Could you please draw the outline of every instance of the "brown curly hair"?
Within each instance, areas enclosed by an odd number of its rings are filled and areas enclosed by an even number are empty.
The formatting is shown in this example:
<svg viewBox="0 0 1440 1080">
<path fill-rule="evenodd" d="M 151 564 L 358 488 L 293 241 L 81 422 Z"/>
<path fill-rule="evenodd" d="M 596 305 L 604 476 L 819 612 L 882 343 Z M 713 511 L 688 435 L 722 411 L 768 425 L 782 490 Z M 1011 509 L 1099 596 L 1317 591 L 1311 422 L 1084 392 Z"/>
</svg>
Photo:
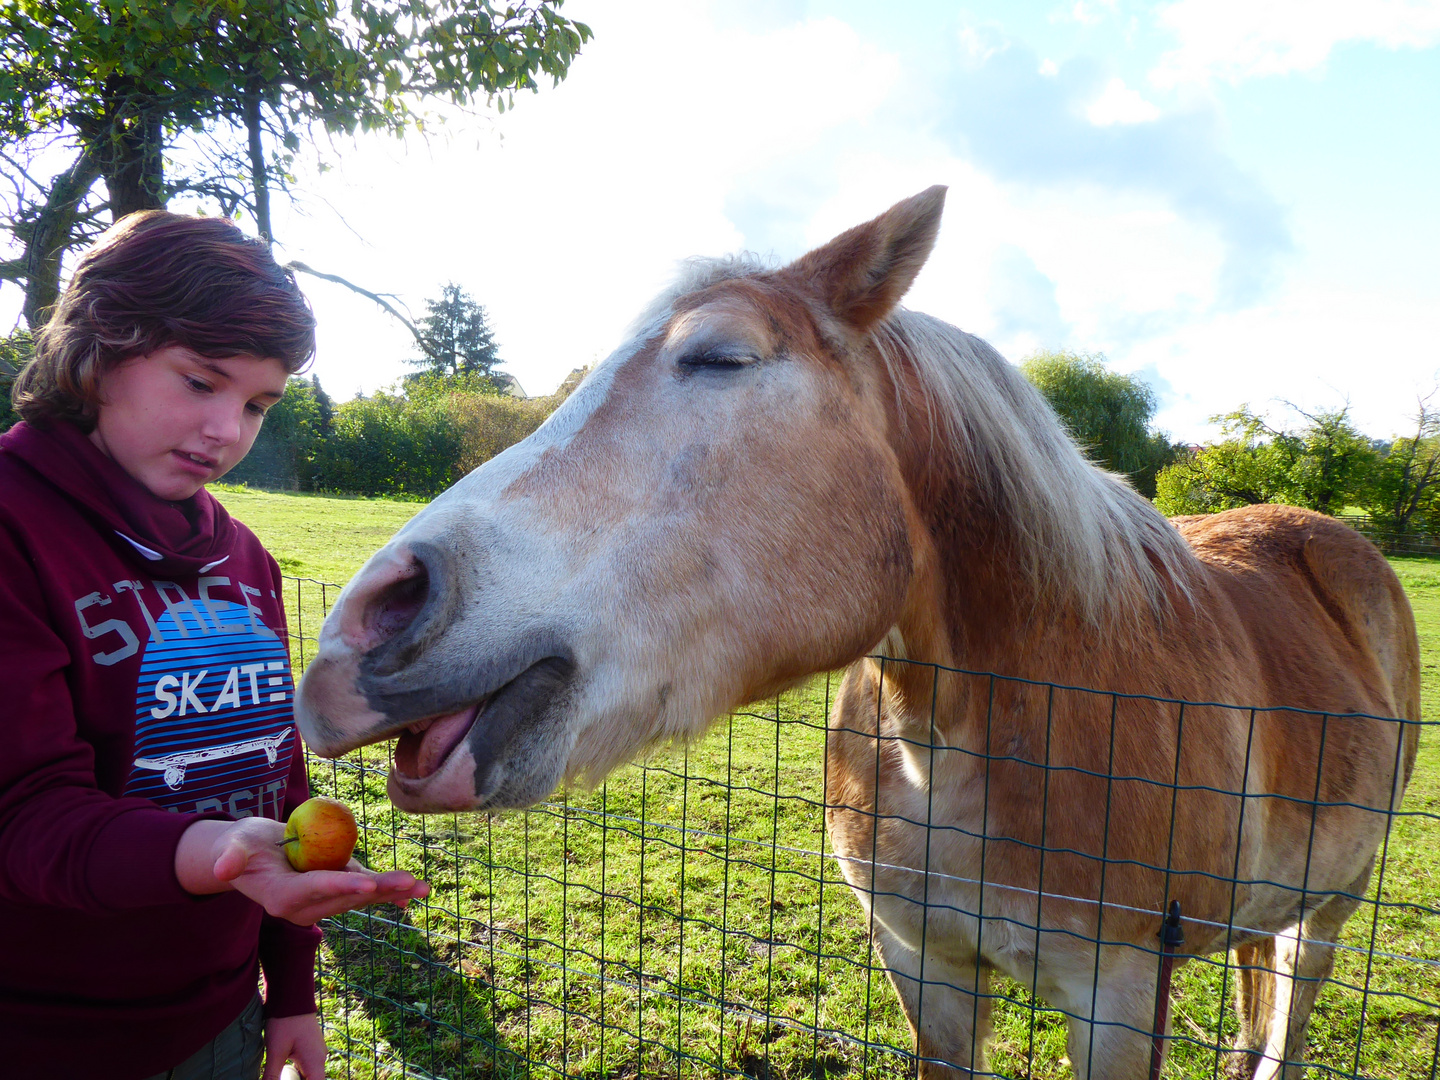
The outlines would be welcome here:
<svg viewBox="0 0 1440 1080">
<path fill-rule="evenodd" d="M 224 219 L 178 215 L 164 211 L 142 211 L 127 216 L 110 228 L 83 256 L 49 320 L 35 337 L 34 359 L 17 375 L 11 392 L 14 409 L 27 421 L 43 425 L 62 418 L 89 432 L 97 420 L 101 376 L 122 361 L 178 344 L 210 359 L 242 355 L 277 359 L 293 375 L 308 365 L 315 352 L 315 318 L 292 273 L 276 263 L 268 247 Z"/>
</svg>

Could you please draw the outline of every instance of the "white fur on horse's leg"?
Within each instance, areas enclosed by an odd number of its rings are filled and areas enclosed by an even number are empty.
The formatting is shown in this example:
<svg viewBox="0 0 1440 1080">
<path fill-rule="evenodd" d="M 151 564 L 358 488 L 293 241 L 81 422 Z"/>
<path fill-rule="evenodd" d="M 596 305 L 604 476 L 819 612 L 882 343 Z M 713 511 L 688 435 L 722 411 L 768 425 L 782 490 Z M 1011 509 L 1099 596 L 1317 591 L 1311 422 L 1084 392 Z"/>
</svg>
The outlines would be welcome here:
<svg viewBox="0 0 1440 1080">
<path fill-rule="evenodd" d="M 1285 1066 L 1287 1029 L 1295 990 L 1295 976 L 1298 947 L 1297 942 L 1301 934 L 1301 927 L 1297 925 L 1273 938 L 1273 954 L 1272 993 L 1270 997 L 1270 1016 L 1264 1019 L 1264 1044 L 1254 1072 L 1254 1080 L 1274 1080 L 1283 1074 Z"/>
<path fill-rule="evenodd" d="M 1043 995 L 1061 1007 L 1068 1017 L 1067 1051 L 1077 1080 L 1130 1080 L 1148 1075 L 1153 1033 L 1157 964 L 1155 951 L 1124 946 L 1108 946 L 1102 949 L 1098 985 L 1092 964 L 1089 974 Z"/>
<path fill-rule="evenodd" d="M 986 967 L 977 967 L 974 961 L 941 956 L 936 949 L 927 949 L 923 971 L 923 983 L 919 952 L 903 943 L 877 922 L 875 929 L 876 944 L 914 1036 L 919 1080 L 950 1080 L 986 1072 L 985 1043 L 991 1032 L 990 970 Z"/>
<path fill-rule="evenodd" d="M 1309 915 L 1301 926 L 1276 938 L 1287 950 L 1289 996 L 1284 1002 L 1277 996 L 1265 1061 L 1256 1076 L 1263 1079 L 1298 1080 L 1303 1076 L 1306 1038 L 1316 997 L 1333 970 L 1335 954 L 1334 945 L 1345 923 L 1357 908 L 1368 884 L 1371 867 L 1346 888 L 1343 895 L 1331 896 Z"/>
<path fill-rule="evenodd" d="M 1238 1022 L 1238 1030 L 1233 1050 L 1224 1070 L 1231 1080 L 1251 1080 L 1268 1043 L 1268 1034 L 1275 1008 L 1276 980 L 1275 940 L 1267 939 L 1239 947 L 1232 952 L 1230 959 L 1235 971 L 1235 1006 Z"/>
</svg>

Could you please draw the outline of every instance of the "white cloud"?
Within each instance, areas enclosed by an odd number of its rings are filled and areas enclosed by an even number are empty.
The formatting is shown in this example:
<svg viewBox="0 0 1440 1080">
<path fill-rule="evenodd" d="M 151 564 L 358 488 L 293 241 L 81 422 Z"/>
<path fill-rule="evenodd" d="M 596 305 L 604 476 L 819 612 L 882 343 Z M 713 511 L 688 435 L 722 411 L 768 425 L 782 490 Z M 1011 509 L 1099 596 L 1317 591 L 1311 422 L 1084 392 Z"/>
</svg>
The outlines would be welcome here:
<svg viewBox="0 0 1440 1080">
<path fill-rule="evenodd" d="M 997 24 L 992 23 L 972 24 L 968 23 L 961 26 L 958 37 L 962 56 L 968 58 L 972 63 L 983 64 L 1007 47 L 1008 43 L 1004 33 Z"/>
<path fill-rule="evenodd" d="M 1440 380 L 1440 351 L 1432 343 L 1440 339 L 1440 312 L 1430 298 L 1366 292 L 1340 283 L 1299 282 L 1273 304 L 1193 322 L 1135 345 L 1122 357 L 1126 367 L 1156 369 L 1176 390 L 1174 397 L 1163 403 L 1156 422 L 1185 440 L 1198 441 L 1214 436 L 1206 418 L 1234 410 L 1246 403 L 1263 412 L 1286 400 L 1307 409 L 1351 405 L 1351 416 L 1361 430 L 1377 438 L 1402 433 L 1419 395 L 1431 392 Z"/>
<path fill-rule="evenodd" d="M 1163 55 L 1150 77 L 1157 86 L 1169 87 L 1218 79 L 1234 83 L 1253 77 L 1311 70 L 1323 65 L 1334 47 L 1348 41 L 1367 41 L 1392 49 L 1405 47 L 1424 48 L 1440 43 L 1440 2 L 1433 0 L 1178 0 L 1160 10 L 1157 21 L 1175 34 L 1179 47 Z"/>
<path fill-rule="evenodd" d="M 1294 248 L 1285 211 L 1263 183 L 1239 165 L 1224 146 L 1224 124 L 1216 102 L 1200 100 L 1182 109 L 1151 114 L 1144 100 L 1111 82 L 1109 72 L 1101 62 L 1080 55 L 1064 62 L 1052 78 L 1040 73 L 1038 55 L 1021 43 L 1011 42 L 980 60 L 961 61 L 946 74 L 933 111 L 936 129 L 960 155 L 1005 181 L 1063 191 L 1082 186 L 1098 188 L 1146 205 L 1156 196 L 1174 212 L 1222 238 L 1226 251 L 1216 303 L 1231 308 L 1253 303 L 1272 286 L 1282 259 Z M 1104 119 L 1131 120 L 1101 125 L 1088 120 L 1085 110 L 1097 101 L 1106 102 L 1098 114 Z"/>
<path fill-rule="evenodd" d="M 505 137 L 458 138 L 415 153 L 368 151 L 347 163 L 330 194 L 374 246 L 364 248 L 333 231 L 317 233 L 314 258 L 378 289 L 404 284 L 414 307 L 448 278 L 461 282 L 489 309 L 508 369 L 532 393 L 547 392 L 572 368 L 602 356 L 682 257 L 748 248 L 788 259 L 935 182 L 951 185 L 941 244 L 906 302 L 986 337 L 1015 361 L 1037 348 L 1061 346 L 1122 356 L 1130 345 L 1203 317 L 1221 300 L 1237 248 L 1231 218 L 1244 224 L 1243 256 L 1261 267 L 1273 249 L 1245 207 L 1257 197 L 1218 155 L 1207 119 L 1162 117 L 1123 82 L 1068 64 L 1051 79 L 1037 73 L 1038 58 L 983 29 L 972 37 L 967 82 L 929 86 L 838 20 L 787 23 L 758 31 L 711 22 L 705 12 L 674 4 L 661 21 L 649 4 L 612 12 L 562 88 L 525 99 L 495 125 Z M 322 322 L 319 374 L 337 397 L 390 382 L 411 347 L 402 333 L 349 294 L 311 286 Z M 957 143 L 931 97 L 986 102 L 987 128 L 971 114 Z M 1204 190 L 1197 196 L 1150 162 L 1154 160 Z M 1086 103 L 1100 106 L 1101 128 L 1085 118 Z"/>
<path fill-rule="evenodd" d="M 1086 115 L 1092 124 L 1099 126 L 1108 126 L 1116 124 L 1130 124 L 1154 121 L 1161 116 L 1160 108 L 1145 99 L 1136 91 L 1126 86 L 1122 78 L 1114 77 L 1108 81 L 1103 92 L 1086 108 Z"/>
<path fill-rule="evenodd" d="M 1100 0 L 1095 4 L 1088 3 L 1083 0 L 1076 0 L 1071 9 L 1069 17 L 1078 23 L 1088 26 L 1094 26 L 1103 21 L 1107 15 L 1114 15 L 1117 10 L 1117 0 Z M 1096 10 L 1097 7 L 1104 10 Z"/>
</svg>

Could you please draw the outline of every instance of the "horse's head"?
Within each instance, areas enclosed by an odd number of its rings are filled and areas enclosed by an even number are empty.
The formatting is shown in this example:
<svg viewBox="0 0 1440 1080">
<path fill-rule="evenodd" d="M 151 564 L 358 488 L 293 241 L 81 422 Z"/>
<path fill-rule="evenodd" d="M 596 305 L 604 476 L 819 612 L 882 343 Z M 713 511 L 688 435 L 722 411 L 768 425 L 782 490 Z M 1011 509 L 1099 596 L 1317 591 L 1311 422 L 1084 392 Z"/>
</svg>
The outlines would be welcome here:
<svg viewBox="0 0 1440 1080">
<path fill-rule="evenodd" d="M 469 475 L 414 518 L 347 586 L 330 615 L 296 701 L 301 730 L 312 747 L 325 756 L 398 735 L 388 792 L 398 807 L 413 811 L 526 806 L 544 798 L 567 776 L 598 777 L 651 743 L 699 732 L 717 714 L 864 655 L 895 622 L 911 586 L 913 514 L 890 438 L 897 395 L 870 333 L 905 293 L 935 243 L 945 192 L 936 186 L 777 271 L 705 263 L 640 319 L 632 341 L 603 362 L 538 432 Z"/>
</svg>

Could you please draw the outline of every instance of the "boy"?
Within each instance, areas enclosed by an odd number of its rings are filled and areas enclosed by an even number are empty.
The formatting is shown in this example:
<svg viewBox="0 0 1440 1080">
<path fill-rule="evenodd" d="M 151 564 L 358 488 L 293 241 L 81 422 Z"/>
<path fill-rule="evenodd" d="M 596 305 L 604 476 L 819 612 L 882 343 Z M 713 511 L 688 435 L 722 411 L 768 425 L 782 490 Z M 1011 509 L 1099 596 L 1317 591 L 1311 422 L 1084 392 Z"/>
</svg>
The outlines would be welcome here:
<svg viewBox="0 0 1440 1080">
<path fill-rule="evenodd" d="M 291 1058 L 307 1080 L 323 1077 L 324 1050 L 312 991 L 317 919 L 382 900 L 402 904 L 429 891 L 406 872 L 373 875 L 354 862 L 346 872 L 295 873 L 278 846 L 285 817 L 309 792 L 292 714 L 293 690 L 278 567 L 260 543 L 203 488 L 244 458 L 268 409 L 314 352 L 314 317 L 290 274 L 228 221 L 149 212 L 126 217 L 81 259 L 12 394 L 23 421 L 0 438 L 0 660 L 7 692 L 0 710 L 0 1041 L 7 1075 L 121 1079 L 260 1076 L 262 1018 L 256 976 L 264 970 L 265 1080 Z"/>
</svg>

